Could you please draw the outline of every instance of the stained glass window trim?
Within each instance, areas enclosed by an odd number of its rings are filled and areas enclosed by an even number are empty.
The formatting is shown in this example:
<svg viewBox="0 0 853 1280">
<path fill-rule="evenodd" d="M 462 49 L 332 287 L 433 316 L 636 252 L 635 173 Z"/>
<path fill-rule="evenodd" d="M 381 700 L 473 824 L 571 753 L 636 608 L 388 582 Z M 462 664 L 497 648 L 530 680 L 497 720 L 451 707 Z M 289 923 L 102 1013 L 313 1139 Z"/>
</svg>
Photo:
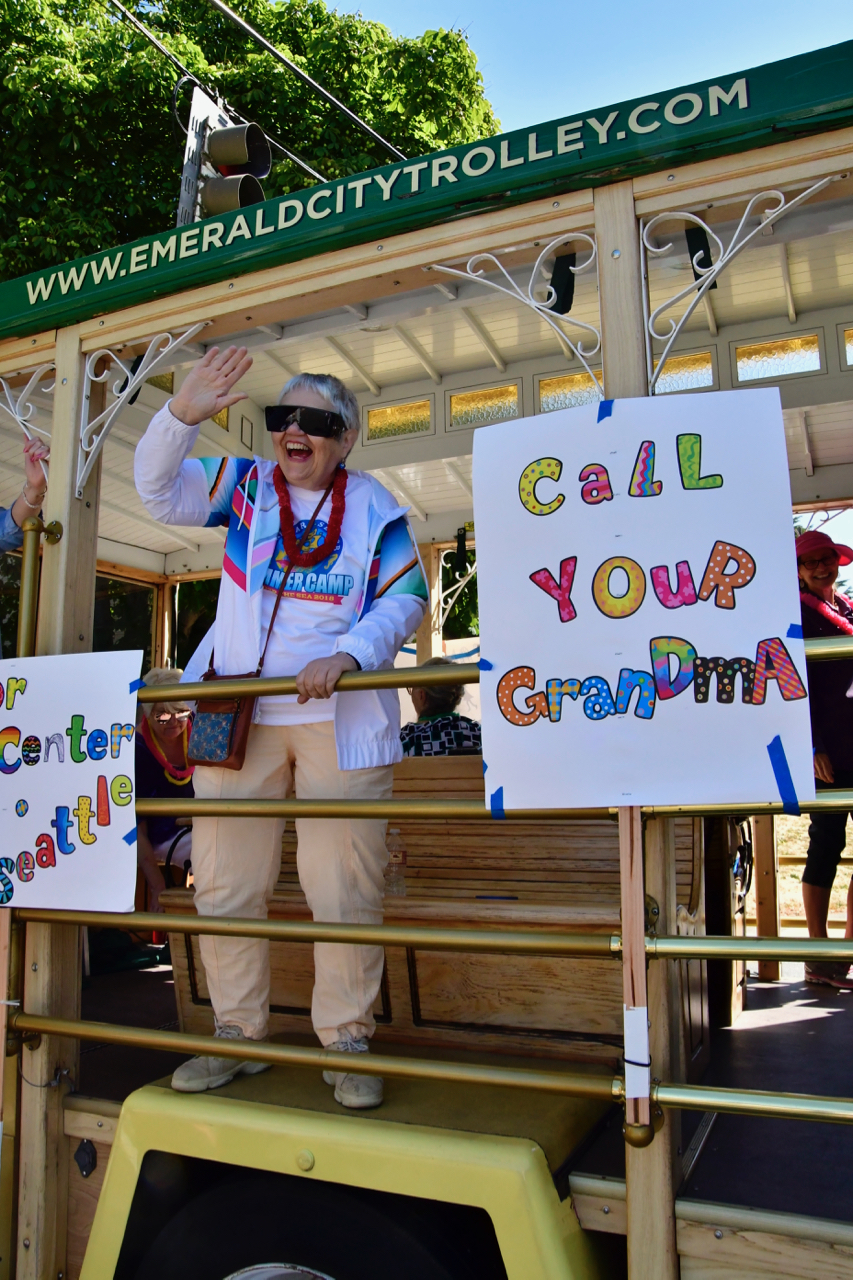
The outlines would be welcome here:
<svg viewBox="0 0 853 1280">
<path fill-rule="evenodd" d="M 468 430 L 493 423 L 524 417 L 522 383 L 520 379 L 511 379 L 478 386 L 461 386 L 445 391 L 445 431 Z M 504 409 L 511 406 L 514 392 L 515 408 L 513 412 L 501 412 L 501 399 L 504 399 Z M 493 416 L 489 412 L 490 401 L 496 411 Z M 454 415 L 460 419 L 454 423 Z"/>
<path fill-rule="evenodd" d="M 853 320 L 837 325 L 837 331 L 840 363 L 842 371 L 853 370 Z"/>
<path fill-rule="evenodd" d="M 730 343 L 733 386 L 750 386 L 794 378 L 815 376 L 826 372 L 823 329 L 816 329 L 796 334 L 771 335 Z"/>
<path fill-rule="evenodd" d="M 552 411 L 559 408 L 570 408 L 596 402 L 600 399 L 599 391 L 589 382 L 589 376 L 581 366 L 570 370 L 564 366 L 553 372 L 539 374 L 534 377 L 534 412 L 538 414 Z M 600 388 L 602 384 L 602 372 L 598 368 L 593 371 Z M 565 390 L 561 395 L 559 384 L 565 380 Z M 549 402 L 566 398 L 567 403 Z"/>
<path fill-rule="evenodd" d="M 694 393 L 719 389 L 716 347 L 713 344 L 691 350 L 679 350 L 671 352 L 655 387 L 654 395 Z M 656 356 L 654 364 L 657 369 L 660 360 Z"/>
<path fill-rule="evenodd" d="M 392 444 L 399 440 L 406 440 L 435 434 L 435 395 L 431 394 L 410 396 L 383 403 L 366 404 L 362 406 L 362 445 L 369 446 Z M 411 409 L 411 428 L 406 427 L 406 409 Z M 371 435 L 371 415 L 375 415 L 373 431 L 382 433 Z M 397 424 L 392 421 L 396 417 L 400 418 Z"/>
</svg>

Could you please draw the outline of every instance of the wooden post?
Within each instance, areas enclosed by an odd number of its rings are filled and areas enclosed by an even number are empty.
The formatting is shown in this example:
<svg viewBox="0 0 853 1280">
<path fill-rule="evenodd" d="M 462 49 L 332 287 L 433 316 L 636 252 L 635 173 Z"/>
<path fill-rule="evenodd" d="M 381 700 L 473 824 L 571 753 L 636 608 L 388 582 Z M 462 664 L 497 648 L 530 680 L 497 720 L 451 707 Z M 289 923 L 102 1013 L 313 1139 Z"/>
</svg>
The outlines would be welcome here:
<svg viewBox="0 0 853 1280">
<path fill-rule="evenodd" d="M 75 495 L 80 415 L 84 392 L 84 367 L 77 327 L 58 331 L 56 349 L 56 381 L 51 447 L 50 484 L 45 504 L 45 521 L 60 520 L 64 530 L 61 542 L 44 550 L 38 624 L 37 654 L 91 651 L 93 629 L 100 459 L 80 500 Z M 60 1272 L 66 1273 L 66 1242 L 68 1177 L 68 1145 L 63 1138 L 62 1098 L 78 1077 L 79 1049 L 77 1042 L 47 1036 L 34 1049 L 23 1048 L 19 1162 L 19 1198 L 16 1280 L 55 1280 Z M 24 969 L 24 1006 L 28 1012 L 80 1018 L 80 960 L 79 930 L 73 926 L 31 925 L 27 929 Z M 89 414 L 95 415 L 103 401 L 104 384 L 93 386 Z"/>
<path fill-rule="evenodd" d="M 655 896 L 661 911 L 661 927 L 675 933 L 674 860 L 671 824 L 656 820 L 647 832 L 644 888 L 641 818 L 638 808 L 620 808 L 620 859 L 622 895 L 623 989 L 626 1010 L 645 1006 L 650 1027 L 649 1046 L 653 1076 L 672 1079 L 673 1047 L 680 1043 L 680 1003 L 674 966 L 660 963 L 652 968 L 647 985 L 645 951 L 645 890 Z M 638 226 L 635 214 L 632 182 L 626 181 L 594 190 L 595 226 L 598 256 L 604 387 L 608 400 L 648 395 Z M 671 1119 L 647 1147 L 626 1146 L 627 1239 L 629 1280 L 677 1280 L 679 1270 L 675 1238 L 674 1197 L 674 1152 L 677 1147 L 678 1124 Z M 627 1124 L 649 1125 L 650 1120 L 648 1099 L 631 1099 L 626 1106 Z"/>
<path fill-rule="evenodd" d="M 442 632 L 440 621 L 440 590 L 441 568 L 440 563 L 441 549 L 434 544 L 427 544 L 419 547 L 427 577 L 427 584 L 429 592 L 429 607 L 416 634 L 417 664 L 422 665 L 428 658 L 443 655 Z"/>
<path fill-rule="evenodd" d="M 645 940 L 645 893 L 654 898 L 660 911 L 659 922 L 666 932 L 675 932 L 675 855 L 671 820 L 656 819 L 647 827 L 644 860 L 642 820 L 640 808 L 619 808 L 623 957 L 623 997 L 626 1010 L 626 1059 L 646 1050 L 655 1079 L 671 1079 L 681 1033 L 677 973 L 668 961 L 655 961 L 646 977 Z M 626 1190 L 628 1266 L 629 1280 L 677 1280 L 679 1273 L 676 1239 L 674 1205 L 680 1123 L 672 1112 L 665 1116 L 663 1126 L 648 1146 L 633 1146 L 629 1128 L 626 1146 Z M 648 1097 L 626 1100 L 626 1125 L 648 1126 L 656 1119 L 650 1112 Z M 643 1046 L 638 1029 L 632 1038 L 628 1033 L 630 1010 L 641 1008 L 649 1029 L 647 1046 Z M 626 1082 L 637 1070 L 626 1063 Z"/>
<path fill-rule="evenodd" d="M 629 1065 L 639 1066 L 647 1061 L 648 1017 L 647 981 L 645 947 L 645 899 L 643 865 L 643 839 L 641 809 L 633 807 L 619 808 L 620 873 L 623 977 L 623 1002 L 626 1014 L 626 1089 L 628 1089 Z M 650 1122 L 648 1091 L 644 1096 L 630 1096 L 626 1102 L 626 1123 L 631 1126 L 648 1126 Z M 645 1029 L 638 1031 L 634 1037 L 639 1043 L 635 1050 L 629 1043 L 629 1012 L 642 1010 Z"/>
<path fill-rule="evenodd" d="M 635 215 L 632 181 L 626 181 L 594 189 L 595 228 L 598 253 L 604 387 L 607 399 L 644 396 L 648 393 L 645 351 L 638 224 Z"/>
<path fill-rule="evenodd" d="M 780 928 L 775 831 L 775 818 L 771 815 L 753 817 L 753 846 L 756 901 L 757 932 L 760 937 L 778 937 Z M 762 960 L 758 962 L 758 977 L 764 981 L 774 981 L 780 978 L 780 966 L 778 961 Z"/>
</svg>

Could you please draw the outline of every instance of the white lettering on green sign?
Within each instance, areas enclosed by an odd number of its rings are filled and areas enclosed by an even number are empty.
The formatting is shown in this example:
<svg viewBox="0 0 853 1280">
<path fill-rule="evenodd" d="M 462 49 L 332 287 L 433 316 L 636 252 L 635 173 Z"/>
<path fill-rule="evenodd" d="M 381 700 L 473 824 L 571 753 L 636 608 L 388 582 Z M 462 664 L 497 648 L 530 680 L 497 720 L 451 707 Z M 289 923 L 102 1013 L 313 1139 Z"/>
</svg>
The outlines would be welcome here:
<svg viewBox="0 0 853 1280">
<path fill-rule="evenodd" d="M 373 200 L 389 201 L 393 195 L 405 198 L 437 189 L 446 190 L 467 179 L 477 179 L 494 169 L 513 170 L 575 153 L 579 162 L 585 149 L 590 159 L 600 160 L 601 150 L 626 139 L 629 134 L 641 137 L 656 133 L 664 123 L 679 128 L 704 116 L 718 117 L 722 108 L 741 111 L 750 106 L 747 79 L 743 75 L 727 88 L 714 84 L 702 92 L 678 91 L 666 101 L 647 101 L 625 110 L 613 109 L 602 119 L 592 116 L 527 133 L 489 142 L 477 142 L 460 154 L 445 154 L 402 165 L 387 172 L 362 176 L 264 204 L 248 216 L 240 212 L 229 227 L 224 221 L 210 221 L 121 250 L 26 281 L 30 307 L 49 302 L 57 283 L 61 297 L 78 292 L 87 279 L 95 288 L 118 277 L 147 275 L 164 264 L 208 254 L 240 242 L 288 232 L 306 217 L 316 222 L 339 218 L 365 207 L 367 194 L 376 188 Z"/>
</svg>

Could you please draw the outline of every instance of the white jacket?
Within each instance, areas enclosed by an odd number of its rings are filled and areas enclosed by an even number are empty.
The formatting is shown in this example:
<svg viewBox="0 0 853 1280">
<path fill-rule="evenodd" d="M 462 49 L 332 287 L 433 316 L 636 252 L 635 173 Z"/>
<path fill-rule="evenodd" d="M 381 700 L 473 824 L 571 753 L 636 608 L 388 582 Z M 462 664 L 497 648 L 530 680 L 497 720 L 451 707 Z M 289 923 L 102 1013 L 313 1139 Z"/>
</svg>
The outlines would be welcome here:
<svg viewBox="0 0 853 1280">
<path fill-rule="evenodd" d="M 221 458 L 187 459 L 200 430 L 173 417 L 169 403 L 154 416 L 135 454 L 135 482 L 146 510 L 161 523 L 188 526 L 228 526 L 216 620 L 189 663 L 182 679 L 200 680 L 214 649 L 216 669 L 219 674 L 242 675 L 257 669 L 261 646 L 262 588 L 279 532 L 279 504 L 272 480 L 276 464 L 265 459 Z M 362 486 L 368 486 L 368 501 L 348 501 L 345 518 L 348 539 L 363 546 L 364 587 L 348 632 L 337 638 L 333 651 L 350 653 L 365 671 L 391 667 L 399 650 L 420 624 L 429 598 L 425 578 L 406 511 L 378 481 L 364 472 L 349 472 L 347 498 L 365 498 Z M 339 769 L 348 770 L 391 764 L 401 761 L 399 697 L 394 689 L 342 692 L 336 697 L 335 730 Z M 357 509 L 368 514 L 366 519 L 350 514 Z"/>
</svg>

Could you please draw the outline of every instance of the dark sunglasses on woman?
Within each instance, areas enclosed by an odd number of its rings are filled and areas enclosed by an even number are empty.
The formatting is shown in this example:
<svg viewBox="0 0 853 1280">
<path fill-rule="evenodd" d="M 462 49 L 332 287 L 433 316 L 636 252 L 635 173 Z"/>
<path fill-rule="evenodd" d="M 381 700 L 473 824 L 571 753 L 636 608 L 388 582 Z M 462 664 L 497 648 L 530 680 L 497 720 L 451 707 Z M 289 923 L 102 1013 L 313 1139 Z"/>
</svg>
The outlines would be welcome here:
<svg viewBox="0 0 853 1280">
<path fill-rule="evenodd" d="M 336 411 L 283 404 L 265 407 L 266 429 L 271 432 L 285 432 L 290 425 L 295 423 L 306 435 L 327 438 L 340 438 L 346 429 L 342 415 Z"/>
</svg>

